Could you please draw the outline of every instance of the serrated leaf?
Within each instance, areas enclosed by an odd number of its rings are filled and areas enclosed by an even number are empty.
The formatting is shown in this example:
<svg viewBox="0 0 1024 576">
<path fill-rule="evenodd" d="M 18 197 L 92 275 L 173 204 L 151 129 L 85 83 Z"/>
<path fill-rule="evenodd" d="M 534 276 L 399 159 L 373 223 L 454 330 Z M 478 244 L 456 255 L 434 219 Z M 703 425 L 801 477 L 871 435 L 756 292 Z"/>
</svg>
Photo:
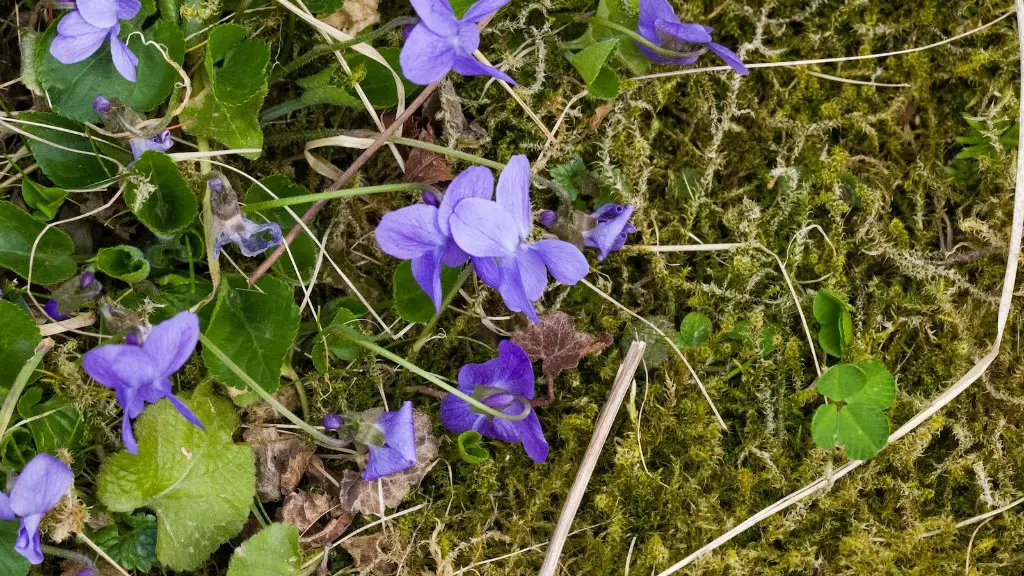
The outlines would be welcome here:
<svg viewBox="0 0 1024 576">
<path fill-rule="evenodd" d="M 608 100 L 614 99 L 618 96 L 620 88 L 619 79 L 615 71 L 609 66 L 605 65 L 600 70 L 594 81 L 588 84 L 588 90 L 591 95 L 597 98 Z"/>
<path fill-rule="evenodd" d="M 292 258 L 281 258 L 274 265 L 273 269 L 278 276 L 293 282 L 298 282 L 292 260 L 302 276 L 301 282 L 307 285 L 316 265 L 318 250 L 314 242 L 308 234 L 302 233 L 288 246 Z M 245 205 L 272 200 L 275 196 L 279 198 L 288 198 L 311 194 L 307 188 L 294 182 L 291 178 L 282 174 L 276 174 L 267 177 L 248 187 L 243 198 Z M 252 213 L 246 212 L 246 216 L 252 220 L 261 223 L 265 221 L 278 223 L 283 231 L 297 225 L 295 219 L 287 209 L 282 207 Z M 310 229 L 315 234 L 318 229 L 310 224 Z"/>
<path fill-rule="evenodd" d="M 614 52 L 619 44 L 619 39 L 614 38 L 596 43 L 585 48 L 573 56 L 571 61 L 573 65 L 582 76 L 586 84 L 591 84 L 597 79 L 603 67 Z"/>
<path fill-rule="evenodd" d="M 835 401 L 843 401 L 863 389 L 867 381 L 865 373 L 857 365 L 847 364 L 841 364 L 828 368 L 817 381 L 817 388 L 820 393 L 830 400 Z"/>
<path fill-rule="evenodd" d="M 394 307 L 399 315 L 408 322 L 425 323 L 435 316 L 436 310 L 434 303 L 415 280 L 412 274 L 410 261 L 401 261 L 394 271 L 392 287 Z M 441 275 L 442 285 L 442 294 L 448 295 L 455 284 L 461 272 L 461 268 L 451 268 L 443 267 Z"/>
<path fill-rule="evenodd" d="M 7 576 L 27 576 L 30 565 L 26 559 L 14 550 L 17 539 L 20 526 L 19 521 L 5 520 L 0 520 L 0 574 Z"/>
<path fill-rule="evenodd" d="M 643 74 L 651 68 L 651 60 L 638 49 L 634 41 L 623 37 L 620 33 L 605 27 L 597 25 L 591 25 L 588 31 L 594 40 L 598 41 L 610 38 L 624 38 L 618 53 L 618 58 L 635 74 Z M 621 25 L 632 30 L 637 30 L 639 8 L 637 0 L 600 0 L 596 11 L 596 15 Z"/>
<path fill-rule="evenodd" d="M 143 572 L 149 572 L 156 561 L 157 522 L 155 515 L 143 513 L 138 513 L 131 515 L 126 515 L 122 517 L 127 526 L 121 529 L 121 522 L 109 525 L 96 532 L 92 537 L 95 543 L 105 551 L 120 565 L 127 570 L 137 570 Z"/>
<path fill-rule="evenodd" d="M 189 134 L 213 139 L 231 148 L 262 148 L 263 138 L 258 119 L 258 114 L 263 102 L 262 96 L 239 105 L 229 105 L 221 102 L 213 94 L 212 90 L 208 89 L 192 98 L 181 114 L 182 121 L 187 123 L 184 127 L 184 131 Z M 260 153 L 247 153 L 242 156 L 252 159 L 258 158 Z M 263 97 L 267 91 L 264 85 Z"/>
<path fill-rule="evenodd" d="M 32 281 L 37 284 L 53 284 L 64 281 L 74 275 L 76 268 L 73 258 L 74 244 L 71 238 L 62 230 L 52 227 L 44 231 L 45 225 L 7 201 L 0 201 L 0 263 L 0 267 L 10 270 L 23 278 L 28 278 L 30 259 L 32 263 Z M 43 237 L 35 244 L 41 233 Z M 35 248 L 33 257 L 33 243 Z"/>
<path fill-rule="evenodd" d="M 248 517 L 255 492 L 255 465 L 252 450 L 248 445 L 233 443 L 232 435 L 238 427 L 238 417 L 230 402 L 213 394 L 210 385 L 199 387 L 186 403 L 205 426 L 204 430 L 186 421 L 168 400 L 147 407 L 133 425 L 139 447 L 137 457 L 123 451 L 107 459 L 101 466 L 97 483 L 97 496 L 106 507 L 115 512 L 130 512 L 143 507 L 154 511 L 158 521 L 156 555 L 165 567 L 180 571 L 197 570 L 221 544 L 239 533 Z"/>
<path fill-rule="evenodd" d="M 148 277 L 151 266 L 140 249 L 127 245 L 119 246 L 102 248 L 97 253 L 95 264 L 97 270 L 109 276 L 131 283 L 142 281 Z"/>
<path fill-rule="evenodd" d="M 194 194 L 171 159 L 165 154 L 151 150 L 145 152 L 134 165 L 132 169 L 132 176 L 125 190 L 125 201 L 129 208 L 143 224 L 158 236 L 167 237 L 175 235 L 193 224 L 197 215 L 197 202 Z"/>
<path fill-rule="evenodd" d="M 837 420 L 838 424 L 838 441 L 843 444 L 846 455 L 850 458 L 856 460 L 866 460 L 872 457 L 886 444 L 889 433 L 889 423 L 885 413 L 871 405 L 863 404 L 847 404 L 840 409 Z"/>
<path fill-rule="evenodd" d="M 825 449 L 830 449 L 834 447 L 836 442 L 838 422 L 838 411 L 835 404 L 824 404 L 817 409 L 813 417 L 811 425 L 811 431 L 812 437 L 817 445 Z"/>
<path fill-rule="evenodd" d="M 882 362 L 874 359 L 867 359 L 856 363 L 855 366 L 864 373 L 866 380 L 864 386 L 859 390 L 845 399 L 846 404 L 862 404 L 872 406 L 879 410 L 885 410 L 894 402 L 896 392 L 894 378 Z"/>
<path fill-rule="evenodd" d="M 264 276 L 250 289 L 244 276 L 230 275 L 223 280 L 205 335 L 266 391 L 273 392 L 279 388 L 282 365 L 293 344 L 299 325 L 299 310 L 294 300 L 292 286 L 272 276 Z M 209 371 L 224 385 L 230 389 L 237 404 L 244 405 L 258 398 L 239 377 L 215 356 L 204 349 L 203 358 Z"/>
<path fill-rule="evenodd" d="M 26 425 L 31 433 L 37 452 L 55 453 L 60 448 L 74 451 L 80 442 L 83 434 L 83 423 L 77 408 L 55 395 L 40 404 L 43 393 L 41 389 L 33 387 L 24 392 L 17 405 L 18 416 L 29 421 Z"/>
<path fill-rule="evenodd" d="M 235 24 L 225 24 L 214 27 L 209 34 L 204 64 L 216 98 L 226 105 L 239 105 L 258 97 L 262 99 L 266 92 L 266 69 L 269 62 L 269 49 L 267 43 L 260 39 L 245 39 L 246 31 L 243 26 Z"/>
<path fill-rule="evenodd" d="M 17 305 L 8 301 L 0 300 L 0 324 L 3 328 L 0 332 L 0 388 L 5 390 L 10 389 L 14 380 L 27 360 L 33 356 L 36 347 L 42 339 L 39 329 L 29 314 Z"/>
<path fill-rule="evenodd" d="M 123 27 L 120 36 L 125 39 L 130 50 L 138 57 L 137 80 L 131 83 L 114 68 L 108 40 L 92 55 L 84 60 L 73 64 L 62 64 L 49 53 L 49 47 L 56 34 L 57 20 L 43 35 L 37 68 L 38 76 L 54 111 L 70 118 L 87 122 L 97 122 L 100 118 L 91 106 L 98 93 L 111 99 L 116 98 L 137 112 L 148 112 L 165 102 L 176 81 L 181 81 L 178 73 L 167 63 L 157 47 L 144 41 L 156 42 L 166 49 L 169 57 L 180 65 L 184 55 L 184 39 L 180 29 L 173 22 L 161 20 L 140 35 Z"/>
<path fill-rule="evenodd" d="M 564 371 L 576 368 L 583 357 L 600 354 L 613 340 L 611 335 L 606 333 L 593 334 L 576 330 L 572 316 L 561 311 L 554 311 L 541 316 L 539 324 L 534 324 L 521 331 L 514 332 L 510 339 L 521 347 L 533 361 L 542 360 L 542 374 L 552 380 Z"/>
<path fill-rule="evenodd" d="M 115 176 L 118 171 L 115 163 L 99 158 L 97 152 L 123 160 L 126 165 L 132 156 L 112 144 L 104 144 L 97 138 L 88 138 L 53 128 L 85 133 L 85 127 L 81 124 L 53 113 L 20 112 L 17 119 L 28 123 L 19 124 L 19 128 L 34 137 L 24 137 L 25 142 L 43 173 L 58 186 L 64 188 L 87 188 Z"/>
<path fill-rule="evenodd" d="M 300 569 L 299 535 L 296 526 L 286 523 L 273 523 L 266 527 L 235 550 L 228 567 L 227 576 L 293 576 L 298 574 Z"/>
<path fill-rule="evenodd" d="M 677 345 L 681 348 L 687 348 L 701 346 L 705 345 L 709 340 L 712 327 L 711 321 L 706 315 L 696 312 L 690 312 L 684 318 L 680 325 L 680 328 L 676 340 Z"/>
<path fill-rule="evenodd" d="M 462 460 L 470 464 L 478 464 L 490 459 L 490 453 L 483 444 L 482 437 L 476 430 L 469 430 L 460 434 L 457 439 L 457 443 L 459 454 Z"/>
<path fill-rule="evenodd" d="M 32 216 L 41 221 L 49 221 L 53 219 L 69 193 L 61 188 L 43 186 L 26 177 L 22 181 L 21 191 L 23 200 L 28 207 L 33 209 Z"/>
</svg>

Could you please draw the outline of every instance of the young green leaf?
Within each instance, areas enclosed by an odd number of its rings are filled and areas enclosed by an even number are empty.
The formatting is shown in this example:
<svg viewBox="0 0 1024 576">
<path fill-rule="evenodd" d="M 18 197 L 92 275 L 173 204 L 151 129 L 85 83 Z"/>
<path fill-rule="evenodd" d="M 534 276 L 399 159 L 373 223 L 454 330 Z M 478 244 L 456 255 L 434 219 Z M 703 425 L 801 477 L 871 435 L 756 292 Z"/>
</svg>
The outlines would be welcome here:
<svg viewBox="0 0 1024 576">
<path fill-rule="evenodd" d="M 861 404 L 873 406 L 879 410 L 885 410 L 894 402 L 896 392 L 894 379 L 882 362 L 874 359 L 867 359 L 856 363 L 855 366 L 863 372 L 866 380 L 864 386 L 858 391 L 848 396 L 844 401 L 848 404 Z"/>
<path fill-rule="evenodd" d="M 3 328 L 0 332 L 0 389 L 6 390 L 10 388 L 26 361 L 33 356 L 36 347 L 42 339 L 39 328 L 28 313 L 16 304 L 5 300 L 0 300 L 0 324 Z"/>
<path fill-rule="evenodd" d="M 342 361 L 349 362 L 356 360 L 362 353 L 363 348 L 354 342 L 340 329 L 346 325 L 353 328 L 358 329 L 358 317 L 348 309 L 340 308 L 331 319 L 325 315 L 321 315 L 321 322 L 329 322 L 324 328 L 314 339 L 314 344 L 311 355 L 315 367 L 319 373 L 326 372 L 330 367 L 330 362 L 333 357 Z"/>
<path fill-rule="evenodd" d="M 102 154 L 115 158 L 127 165 L 132 156 L 125 150 L 118 147 L 117 142 L 105 143 L 106 137 L 85 137 L 75 133 L 87 134 L 84 125 L 53 113 L 22 112 L 17 116 L 22 123 L 20 129 L 35 137 L 26 137 L 25 142 L 41 171 L 58 186 L 64 188 L 88 188 L 117 175 L 117 165 L 96 155 Z"/>
<path fill-rule="evenodd" d="M 57 212 L 67 196 L 67 191 L 54 187 L 45 187 L 35 182 L 26 176 L 22 181 L 21 191 L 22 197 L 28 207 L 33 209 L 32 216 L 41 221 L 50 221 L 56 216 Z"/>
<path fill-rule="evenodd" d="M 93 540 L 117 562 L 125 569 L 149 572 L 156 561 L 157 522 L 155 515 L 144 513 L 138 513 L 130 515 L 120 515 L 122 522 L 117 522 L 101 529 L 92 536 Z"/>
<path fill-rule="evenodd" d="M 399 315 L 407 322 L 426 323 L 437 313 L 433 302 L 415 280 L 412 274 L 410 261 L 401 261 L 394 271 L 392 285 L 394 306 Z M 461 268 L 450 268 L 444 267 L 441 274 L 442 282 L 442 293 L 447 295 L 455 284 L 461 271 Z"/>
<path fill-rule="evenodd" d="M 828 368 L 817 381 L 817 388 L 819 392 L 831 401 L 846 401 L 849 397 L 858 392 L 866 385 L 867 378 L 863 370 L 853 364 L 841 364 Z"/>
<path fill-rule="evenodd" d="M 43 393 L 39 387 L 31 387 L 24 392 L 17 405 L 18 416 L 28 421 L 27 426 L 32 435 L 37 452 L 55 453 L 59 449 L 75 450 L 80 443 L 83 433 L 83 422 L 78 410 L 72 405 L 54 394 L 47 401 L 40 403 Z"/>
<path fill-rule="evenodd" d="M 885 413 L 873 406 L 865 404 L 846 404 L 839 412 L 837 419 L 837 437 L 848 457 L 855 460 L 866 460 L 874 456 L 886 443 L 889 433 L 889 423 Z"/>
<path fill-rule="evenodd" d="M 138 444 L 137 457 L 123 451 L 109 458 L 101 464 L 97 485 L 97 497 L 108 509 L 115 512 L 129 512 L 145 507 L 155 512 L 158 522 L 156 550 L 159 561 L 167 568 L 178 571 L 196 571 L 221 544 L 239 533 L 248 517 L 255 492 L 256 469 L 251 446 L 233 443 L 232 436 L 239 426 L 238 417 L 230 402 L 213 394 L 210 385 L 202 385 L 186 402 L 206 428 L 202 429 L 185 420 L 169 401 L 163 400 L 147 408 L 133 425 Z"/>
<path fill-rule="evenodd" d="M 227 576 L 294 576 L 300 573 L 299 533 L 295 525 L 287 523 L 273 523 L 266 527 L 235 550 L 228 567 Z"/>
<path fill-rule="evenodd" d="M 572 56 L 572 64 L 580 73 L 583 78 L 585 83 L 589 85 L 595 81 L 604 66 L 608 60 L 614 53 L 619 43 L 618 38 L 612 38 L 589 46 Z"/>
<path fill-rule="evenodd" d="M 836 442 L 838 423 L 838 412 L 835 404 L 823 404 L 817 409 L 813 417 L 811 425 L 811 433 L 814 440 L 817 445 L 826 449 L 830 449 L 834 447 Z"/>
<path fill-rule="evenodd" d="M 24 278 L 28 278 L 31 259 L 32 279 L 35 284 L 54 284 L 69 279 L 75 272 L 75 263 L 73 259 L 74 244 L 71 238 L 63 231 L 54 227 L 45 230 L 45 225 L 7 201 L 0 201 L 0 263 L 0 268 L 5 268 Z M 42 236 L 36 244 L 36 238 Z"/>
<path fill-rule="evenodd" d="M 618 76 L 612 68 L 605 64 L 600 70 L 594 81 L 588 84 L 588 90 L 591 95 L 600 99 L 611 100 L 618 96 L 620 88 Z"/>
<path fill-rule="evenodd" d="M 476 430 L 469 430 L 460 434 L 457 439 L 457 443 L 459 454 L 462 460 L 470 464 L 478 464 L 490 459 L 490 454 L 484 445 L 482 437 Z"/>
<path fill-rule="evenodd" d="M 690 312 L 684 318 L 680 326 L 679 332 L 676 338 L 676 344 L 681 348 L 688 348 L 706 345 L 709 340 L 712 327 L 711 320 L 704 314 L 697 312 Z"/>
<path fill-rule="evenodd" d="M 125 201 L 129 208 L 144 225 L 157 235 L 163 237 L 173 236 L 192 225 L 197 215 L 197 203 L 194 194 L 175 165 L 166 154 L 150 150 L 145 152 L 133 166 L 132 173 L 135 177 L 130 179 L 125 191 Z"/>
<path fill-rule="evenodd" d="M 842 357 L 846 349 L 852 341 L 852 317 L 844 300 L 828 291 L 822 290 L 815 295 L 813 306 L 813 314 L 821 326 L 818 336 L 819 345 L 829 354 L 836 357 Z"/>
<path fill-rule="evenodd" d="M 97 270 L 109 276 L 131 283 L 142 281 L 148 277 L 151 266 L 140 249 L 127 245 L 121 245 L 112 247 L 101 248 L 97 253 L 95 264 Z"/>
<path fill-rule="evenodd" d="M 349 64 L 355 74 L 363 71 L 363 76 L 359 84 L 373 106 L 377 108 L 389 108 L 395 106 L 398 102 L 398 95 L 394 77 L 391 72 L 382 64 L 362 54 L 352 54 L 348 59 Z M 380 47 L 376 49 L 387 62 L 397 71 L 401 70 L 399 59 L 400 49 L 392 47 Z M 412 94 L 419 87 L 407 81 L 403 76 L 402 80 L 406 95 Z"/>
</svg>

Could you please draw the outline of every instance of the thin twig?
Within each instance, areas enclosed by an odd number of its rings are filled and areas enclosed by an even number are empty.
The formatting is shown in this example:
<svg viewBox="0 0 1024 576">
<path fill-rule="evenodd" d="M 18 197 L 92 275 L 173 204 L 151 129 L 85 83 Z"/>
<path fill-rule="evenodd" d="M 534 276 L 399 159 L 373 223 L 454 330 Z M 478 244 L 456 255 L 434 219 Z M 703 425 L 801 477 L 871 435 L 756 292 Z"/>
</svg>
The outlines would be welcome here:
<svg viewBox="0 0 1024 576">
<path fill-rule="evenodd" d="M 540 576 L 555 576 L 559 558 L 582 499 L 622 402 L 640 364 L 646 345 L 644 341 L 634 340 L 620 365 L 606 402 L 600 413 L 595 428 L 581 464 L 562 509 L 540 571 Z"/>
</svg>

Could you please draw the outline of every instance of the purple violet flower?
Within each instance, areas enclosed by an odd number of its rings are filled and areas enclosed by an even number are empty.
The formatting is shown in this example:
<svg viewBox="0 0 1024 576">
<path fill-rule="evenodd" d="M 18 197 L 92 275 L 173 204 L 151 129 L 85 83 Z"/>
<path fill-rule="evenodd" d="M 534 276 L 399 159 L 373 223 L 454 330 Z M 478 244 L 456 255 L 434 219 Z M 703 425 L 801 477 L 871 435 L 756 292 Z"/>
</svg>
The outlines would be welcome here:
<svg viewBox="0 0 1024 576">
<path fill-rule="evenodd" d="M 424 203 L 405 207 L 385 214 L 375 231 L 375 236 L 382 251 L 397 258 L 411 260 L 413 277 L 434 303 L 438 314 L 443 299 L 441 283 L 441 264 L 450 267 L 463 266 L 470 258 L 453 240 L 449 222 L 456 207 L 468 199 L 488 200 L 493 196 L 494 178 L 490 170 L 482 166 L 471 166 L 453 179 L 439 203 L 433 193 L 423 195 Z"/>
<path fill-rule="evenodd" d="M 336 413 L 327 413 L 323 418 L 322 424 L 325 429 L 335 431 L 341 428 L 343 421 L 342 417 Z"/>
<path fill-rule="evenodd" d="M 586 258 L 578 248 L 567 242 L 556 239 L 544 239 L 531 243 L 532 217 L 529 192 L 530 182 L 530 167 L 525 155 L 516 155 L 511 158 L 498 178 L 496 201 L 474 198 L 465 199 L 456 206 L 450 222 L 453 237 L 458 246 L 472 257 L 475 271 L 486 284 L 497 289 L 509 310 L 523 312 L 535 323 L 540 322 L 532 303 L 541 297 L 547 285 L 548 272 L 558 281 L 567 285 L 574 285 L 588 273 L 589 268 Z"/>
<path fill-rule="evenodd" d="M 374 425 L 383 437 L 381 445 L 367 444 L 369 454 L 367 464 L 361 475 L 365 483 L 409 468 L 416 464 L 415 432 L 412 403 L 406 400 L 397 411 L 383 413 Z"/>
<path fill-rule="evenodd" d="M 458 389 L 465 394 L 470 395 L 487 405 L 506 414 L 519 415 L 523 409 L 530 409 L 530 414 L 520 421 L 505 420 L 476 412 L 469 403 L 451 393 L 442 400 L 440 414 L 442 422 L 447 429 L 458 434 L 471 430 L 507 443 L 521 443 L 531 459 L 539 463 L 545 461 L 550 448 L 544 437 L 536 412 L 529 408 L 529 402 L 534 396 L 534 372 L 529 357 L 520 346 L 509 340 L 499 342 L 498 357 L 480 364 L 467 364 L 461 368 L 458 378 Z"/>
<path fill-rule="evenodd" d="M 161 132 L 151 137 L 138 137 L 129 139 L 128 143 L 135 160 L 139 159 L 146 150 L 154 150 L 160 152 L 165 152 L 173 146 L 173 142 L 169 130 L 164 130 Z"/>
<path fill-rule="evenodd" d="M 101 294 L 103 287 L 102 283 L 98 281 L 94 273 L 88 270 L 80 275 L 65 282 L 52 291 L 50 299 L 45 303 L 44 310 L 51 319 L 58 321 L 64 320 L 72 313 L 78 311 L 81 307 Z"/>
<path fill-rule="evenodd" d="M 57 34 L 50 46 L 50 54 L 63 64 L 72 64 L 86 59 L 96 52 L 105 40 L 109 39 L 112 62 L 119 73 L 130 82 L 136 82 L 136 70 L 139 60 L 118 37 L 120 30 L 120 20 L 128 20 L 134 18 L 141 8 L 141 2 L 137 0 L 76 0 L 77 9 L 64 16 L 57 25 Z"/>
<path fill-rule="evenodd" d="M 65 463 L 47 453 L 41 453 L 32 458 L 17 477 L 9 495 L 0 492 L 0 518 L 7 520 L 20 520 L 20 526 L 14 550 L 34 565 L 40 564 L 43 559 L 40 540 L 39 525 L 44 515 L 57 504 L 73 484 L 73 473 Z"/>
<path fill-rule="evenodd" d="M 639 0 L 639 11 L 638 32 L 646 39 L 659 46 L 671 50 L 682 51 L 691 50 L 693 45 L 702 45 L 718 56 L 729 66 L 742 75 L 747 75 L 748 71 L 738 56 L 728 48 L 712 41 L 711 33 L 714 28 L 692 23 L 682 23 L 667 0 Z M 690 65 L 697 61 L 697 56 L 672 59 L 666 58 L 637 43 L 638 48 L 653 61 L 663 64 Z"/>
<path fill-rule="evenodd" d="M 275 222 L 259 224 L 243 217 L 240 211 L 237 196 L 228 184 L 219 177 L 212 177 L 207 181 L 213 194 L 211 198 L 211 206 L 214 217 L 212 223 L 212 232 L 215 239 L 214 256 L 218 257 L 221 250 L 226 244 L 235 244 L 246 258 L 261 254 L 270 248 L 280 245 L 284 240 L 279 224 Z"/>
<path fill-rule="evenodd" d="M 82 362 L 83 368 L 90 377 L 104 386 L 114 390 L 118 401 L 124 411 L 121 433 L 126 450 L 132 454 L 137 454 L 138 447 L 132 431 L 131 421 L 140 415 L 146 403 L 155 403 L 165 398 L 190 422 L 200 428 L 205 429 L 193 412 L 172 393 L 170 377 L 182 367 L 192 354 L 198 342 L 199 320 L 196 314 L 186 311 L 154 326 L 140 344 L 112 344 L 100 346 L 91 350 L 84 355 Z"/>
<path fill-rule="evenodd" d="M 426 85 L 439 80 L 452 70 L 464 76 L 487 75 L 515 85 L 515 81 L 501 70 L 481 63 L 472 55 L 478 48 L 480 37 L 477 23 L 507 4 L 508 0 L 479 0 L 470 7 L 461 19 L 457 19 L 448 0 L 410 0 L 420 20 L 409 33 L 400 54 L 400 63 L 404 76 L 414 84 Z"/>
<path fill-rule="evenodd" d="M 612 252 L 620 250 L 624 245 L 628 235 L 636 231 L 635 227 L 629 222 L 634 210 L 631 204 L 624 205 L 609 203 L 594 211 L 589 217 L 593 223 L 593 227 L 583 232 L 584 246 L 597 248 L 600 252 L 597 260 L 602 261 Z"/>
</svg>

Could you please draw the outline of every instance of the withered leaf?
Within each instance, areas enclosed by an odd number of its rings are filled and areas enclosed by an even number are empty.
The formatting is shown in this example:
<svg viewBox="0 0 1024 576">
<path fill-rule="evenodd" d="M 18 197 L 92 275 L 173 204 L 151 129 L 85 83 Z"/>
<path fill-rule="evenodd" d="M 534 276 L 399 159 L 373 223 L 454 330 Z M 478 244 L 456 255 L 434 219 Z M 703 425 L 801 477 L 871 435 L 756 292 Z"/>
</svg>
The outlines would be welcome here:
<svg viewBox="0 0 1024 576">
<path fill-rule="evenodd" d="M 336 497 L 325 494 L 300 491 L 288 495 L 278 513 L 280 521 L 294 524 L 300 533 L 300 545 L 306 549 L 323 547 L 338 538 L 352 522 L 354 516 L 338 507 Z"/>
<path fill-rule="evenodd" d="M 372 573 L 393 573 L 393 566 L 398 560 L 395 555 L 397 544 L 394 537 L 383 531 L 368 535 L 352 537 L 340 544 L 352 558 L 354 566 L 359 569 L 361 574 Z"/>
<path fill-rule="evenodd" d="M 453 176 L 447 162 L 446 158 L 440 154 L 417 148 L 413 148 L 406 157 L 406 179 L 411 182 L 418 182 L 428 184 L 435 184 L 452 180 Z M 414 138 L 429 144 L 433 144 L 437 141 L 431 125 L 427 124 Z"/>
<path fill-rule="evenodd" d="M 274 502 L 295 491 L 304 475 L 315 450 L 315 446 L 297 435 L 283 435 L 273 426 L 256 425 L 247 428 L 243 434 L 243 439 L 252 445 L 257 462 L 257 489 L 261 499 L 265 502 Z"/>
<path fill-rule="evenodd" d="M 416 451 L 416 464 L 408 469 L 392 474 L 371 482 L 364 482 L 358 472 L 348 470 L 344 471 L 339 488 L 339 496 L 342 509 L 366 515 L 380 514 L 384 509 L 397 507 L 409 492 L 412 485 L 418 484 L 432 467 L 438 454 L 439 441 L 433 436 L 429 417 L 418 411 L 414 411 L 414 420 Z M 361 467 L 365 467 L 366 457 L 364 456 L 359 463 Z"/>
<path fill-rule="evenodd" d="M 539 323 L 524 330 L 513 333 L 511 340 L 520 345 L 532 360 L 542 360 L 542 372 L 548 380 L 549 390 L 555 377 L 564 371 L 576 368 L 579 362 L 584 356 L 599 353 L 612 343 L 612 336 L 606 333 L 594 334 L 576 331 L 572 317 L 561 311 L 555 311 L 544 315 Z"/>
</svg>

